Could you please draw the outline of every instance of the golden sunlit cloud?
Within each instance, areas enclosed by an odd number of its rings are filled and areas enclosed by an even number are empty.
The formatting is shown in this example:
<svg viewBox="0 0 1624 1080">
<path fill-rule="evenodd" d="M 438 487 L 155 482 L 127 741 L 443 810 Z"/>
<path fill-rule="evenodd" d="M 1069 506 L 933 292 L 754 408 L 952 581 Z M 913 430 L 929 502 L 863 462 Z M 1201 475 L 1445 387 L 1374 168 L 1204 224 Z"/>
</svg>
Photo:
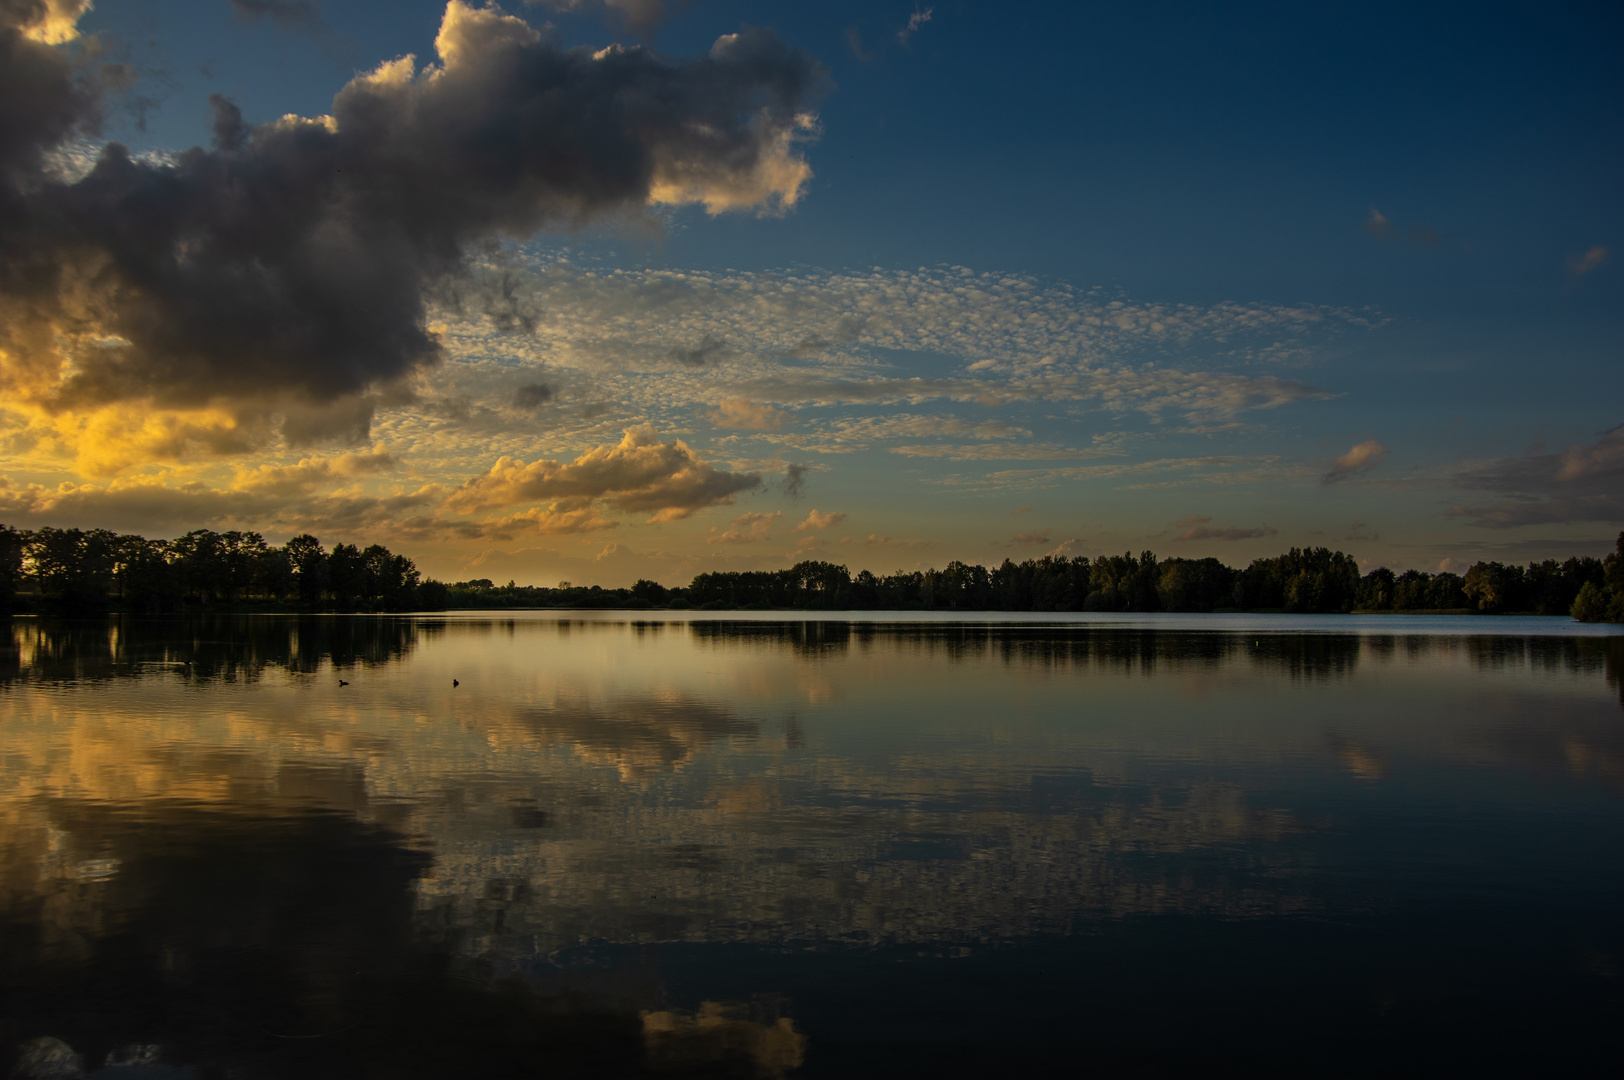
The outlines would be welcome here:
<svg viewBox="0 0 1624 1080">
<path fill-rule="evenodd" d="M 727 529 L 719 533 L 713 529 L 705 542 L 711 544 L 739 544 L 756 542 L 765 539 L 769 536 L 774 525 L 782 515 L 781 510 L 768 513 L 747 512 L 731 521 Z"/>
<path fill-rule="evenodd" d="M 20 27 L 24 38 L 47 45 L 60 45 L 77 39 L 79 35 L 77 21 L 92 8 L 92 0 L 38 0 L 34 3 L 21 5 L 23 20 Z"/>
<path fill-rule="evenodd" d="M 700 460 L 682 440 L 662 443 L 650 425 L 625 429 L 620 443 L 596 447 L 569 463 L 541 459 L 529 464 L 504 456 L 487 473 L 464 482 L 446 501 L 447 510 L 467 514 L 486 509 L 545 499 L 604 499 L 614 508 L 633 513 L 651 513 L 651 523 L 676 520 L 708 507 L 730 504 L 737 494 L 762 487 L 760 474 L 727 472 Z"/>
<path fill-rule="evenodd" d="M 800 532 L 815 530 L 825 530 L 841 523 L 847 518 L 845 513 L 834 512 L 820 513 L 815 507 L 809 513 L 806 519 L 795 526 L 793 531 Z"/>
</svg>

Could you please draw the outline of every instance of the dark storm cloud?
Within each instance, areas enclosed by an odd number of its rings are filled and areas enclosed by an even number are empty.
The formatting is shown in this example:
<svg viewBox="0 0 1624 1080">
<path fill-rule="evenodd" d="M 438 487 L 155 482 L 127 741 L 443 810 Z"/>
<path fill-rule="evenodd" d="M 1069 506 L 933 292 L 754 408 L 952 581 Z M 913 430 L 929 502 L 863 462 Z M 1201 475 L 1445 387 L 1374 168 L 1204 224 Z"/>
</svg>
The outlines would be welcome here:
<svg viewBox="0 0 1624 1080">
<path fill-rule="evenodd" d="M 1470 518 L 1473 525 L 1490 528 L 1505 528 L 1536 524 L 1594 521 L 1610 523 L 1624 521 L 1624 424 L 1607 431 L 1592 445 L 1575 444 L 1559 454 L 1537 454 L 1496 460 L 1457 473 L 1453 479 L 1458 488 L 1493 492 L 1506 498 L 1502 501 L 1485 505 L 1452 507 L 1449 516 Z"/>
<path fill-rule="evenodd" d="M 794 141 L 823 75 L 812 60 L 759 28 L 723 37 L 701 60 L 672 60 L 641 48 L 563 49 L 517 18 L 451 0 L 436 43 L 441 63 L 421 71 L 406 57 L 352 80 L 334 99 L 330 117 L 246 125 L 234 104 L 215 98 L 214 145 L 153 162 L 109 143 L 89 172 L 72 182 L 47 171 L 50 151 L 94 125 L 97 95 L 57 49 L 23 35 L 45 6 L 29 0 L 0 0 L 0 364 L 4 391 L 56 412 L 132 400 L 185 408 L 207 403 L 320 402 L 352 398 L 438 361 L 439 345 L 428 329 L 425 294 L 463 274 L 464 256 L 492 244 L 658 202 L 701 202 L 711 211 L 792 204 L 809 174 Z"/>
<path fill-rule="evenodd" d="M 48 153 L 74 137 L 95 132 L 99 119 L 97 86 L 77 70 L 69 53 L 47 42 L 60 39 L 84 5 L 66 5 L 45 0 L 0 0 L 0 226 L 8 236 L 23 211 L 18 194 L 37 182 L 47 164 Z"/>
</svg>

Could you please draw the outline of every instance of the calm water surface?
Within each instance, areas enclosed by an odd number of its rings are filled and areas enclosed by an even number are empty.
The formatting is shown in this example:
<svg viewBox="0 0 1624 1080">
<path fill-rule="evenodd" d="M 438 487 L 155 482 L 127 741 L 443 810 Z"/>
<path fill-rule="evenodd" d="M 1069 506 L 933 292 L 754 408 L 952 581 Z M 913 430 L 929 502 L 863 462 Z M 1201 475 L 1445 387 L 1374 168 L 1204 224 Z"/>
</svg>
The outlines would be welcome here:
<svg viewBox="0 0 1624 1080">
<path fill-rule="evenodd" d="M 423 617 L 260 617 L 0 626 L 0 1071 L 20 1076 L 172 1077 L 1257 1075 L 1615 1075 L 1624 998 L 1624 638 L 1556 619 L 1162 617 L 851 621 L 624 613 Z"/>
</svg>

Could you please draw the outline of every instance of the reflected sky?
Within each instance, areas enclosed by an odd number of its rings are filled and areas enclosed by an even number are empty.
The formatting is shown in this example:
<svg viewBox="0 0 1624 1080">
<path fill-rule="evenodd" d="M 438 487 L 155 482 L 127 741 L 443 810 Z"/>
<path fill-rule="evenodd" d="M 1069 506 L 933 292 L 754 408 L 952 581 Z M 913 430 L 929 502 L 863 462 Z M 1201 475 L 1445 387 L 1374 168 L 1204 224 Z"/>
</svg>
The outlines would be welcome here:
<svg viewBox="0 0 1624 1080">
<path fill-rule="evenodd" d="M 47 1075 L 56 1060 L 93 1075 L 527 1075 L 540 1054 L 555 1075 L 882 1075 L 926 1066 L 943 1075 L 1061 1061 L 1078 1009 L 1101 1019 L 1099 1063 L 1120 1070 L 1228 1068 L 1366 1072 L 1386 1052 L 1443 1053 L 1424 1017 L 1482 1034 L 1469 1053 L 1543 1061 L 1560 1044 L 1581 1064 L 1620 1007 L 1624 889 L 1624 637 L 1518 633 L 1400 632 L 1432 621 L 1280 630 L 1277 620 L 1193 624 L 639 620 L 550 614 L 508 618 L 258 617 L 64 624 L 14 619 L 0 638 L 0 931 L 9 957 L 2 1038 L 21 1075 Z M 1291 1014 L 1297 1035 L 1261 1043 L 1229 1014 L 1243 1005 Z M 1352 1022 L 1365 1032 L 1360 1049 L 1327 1057 L 1323 1036 Z"/>
</svg>

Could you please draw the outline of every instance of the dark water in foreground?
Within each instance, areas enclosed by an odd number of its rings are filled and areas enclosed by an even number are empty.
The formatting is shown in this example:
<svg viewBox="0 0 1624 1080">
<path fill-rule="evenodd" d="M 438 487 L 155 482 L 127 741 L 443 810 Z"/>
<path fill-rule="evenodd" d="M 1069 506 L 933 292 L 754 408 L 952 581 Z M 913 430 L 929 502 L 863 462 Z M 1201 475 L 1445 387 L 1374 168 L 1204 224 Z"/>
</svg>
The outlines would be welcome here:
<svg viewBox="0 0 1624 1080">
<path fill-rule="evenodd" d="M 1291 1075 L 1613 1075 L 1624 1012 L 1624 637 L 1584 636 L 1566 620 L 1074 620 L 1041 625 L 667 620 L 548 613 L 514 618 L 254 618 L 61 626 L 25 620 L 0 625 L 0 1075 L 120 1077 Z"/>
</svg>

